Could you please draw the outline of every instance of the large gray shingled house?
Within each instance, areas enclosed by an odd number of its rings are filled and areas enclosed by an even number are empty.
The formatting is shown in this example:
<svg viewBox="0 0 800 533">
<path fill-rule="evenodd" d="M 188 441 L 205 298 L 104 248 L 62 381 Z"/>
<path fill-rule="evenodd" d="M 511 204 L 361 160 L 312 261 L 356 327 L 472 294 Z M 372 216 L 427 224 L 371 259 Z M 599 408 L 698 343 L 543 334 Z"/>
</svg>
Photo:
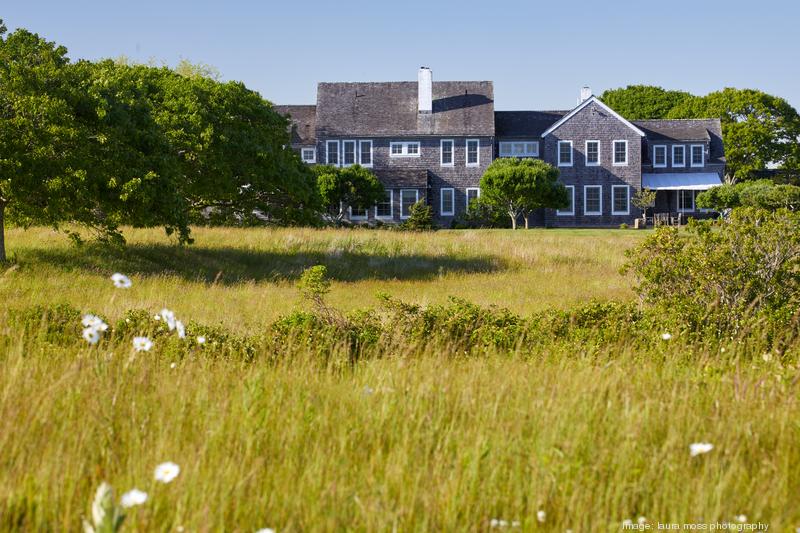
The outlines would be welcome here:
<svg viewBox="0 0 800 533">
<path fill-rule="evenodd" d="M 368 209 L 350 208 L 348 214 L 351 221 L 400 221 L 408 216 L 411 205 L 422 198 L 432 207 L 437 221 L 446 227 L 480 194 L 479 179 L 494 157 L 525 157 L 540 158 L 560 169 L 560 179 L 569 190 L 570 206 L 559 210 L 546 209 L 532 215 L 531 224 L 546 226 L 616 226 L 642 215 L 631 203 L 632 194 L 644 187 L 658 191 L 654 213 L 696 215 L 695 194 L 721 183 L 725 162 L 719 119 L 627 121 L 583 87 L 577 106 L 569 111 L 495 111 L 492 81 L 457 81 L 433 82 L 430 68 L 420 68 L 417 82 L 319 83 L 316 105 L 275 106 L 277 111 L 291 118 L 292 146 L 308 164 L 359 165 L 370 168 L 387 189 L 385 201 Z"/>
</svg>

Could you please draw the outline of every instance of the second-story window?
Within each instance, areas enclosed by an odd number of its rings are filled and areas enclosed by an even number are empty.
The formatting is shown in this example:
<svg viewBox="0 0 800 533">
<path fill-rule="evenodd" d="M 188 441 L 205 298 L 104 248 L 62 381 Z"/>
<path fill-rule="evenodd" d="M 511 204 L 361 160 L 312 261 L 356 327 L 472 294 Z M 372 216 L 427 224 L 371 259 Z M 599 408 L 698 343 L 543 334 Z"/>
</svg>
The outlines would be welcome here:
<svg viewBox="0 0 800 533">
<path fill-rule="evenodd" d="M 507 141 L 499 143 L 499 157 L 538 157 L 539 153 L 537 141 L 517 141 L 511 142 Z"/>
<path fill-rule="evenodd" d="M 572 141 L 558 141 L 558 166 L 572 166 Z"/>
<path fill-rule="evenodd" d="M 685 147 L 682 145 L 673 145 L 672 150 L 672 167 L 685 167 Z"/>
<path fill-rule="evenodd" d="M 667 149 L 666 145 L 657 145 L 653 147 L 653 167 L 663 168 L 667 166 Z"/>
<path fill-rule="evenodd" d="M 339 145 L 338 141 L 327 141 L 326 146 L 326 163 L 331 165 L 338 166 L 339 164 L 339 150 L 338 152 Z"/>
<path fill-rule="evenodd" d="M 466 166 L 479 166 L 479 139 L 468 139 L 466 142 Z"/>
<path fill-rule="evenodd" d="M 614 154 L 614 159 L 613 164 L 617 166 L 623 166 L 628 164 L 628 144 L 627 140 L 616 140 L 613 142 Z"/>
<path fill-rule="evenodd" d="M 704 166 L 704 145 L 691 145 L 691 167 L 700 167 Z"/>
<path fill-rule="evenodd" d="M 390 142 L 390 157 L 419 157 L 420 153 L 420 143 L 417 141 L 405 141 L 401 142 Z"/>
<path fill-rule="evenodd" d="M 342 141 L 342 160 L 343 166 L 348 166 L 352 165 L 356 163 L 356 141 Z"/>
<path fill-rule="evenodd" d="M 443 166 L 454 166 L 454 140 L 440 140 L 440 151 L 441 157 L 440 164 Z"/>
<path fill-rule="evenodd" d="M 586 166 L 597 166 L 600 164 L 599 151 L 600 142 L 596 140 L 586 141 L 586 145 L 585 152 L 586 160 L 585 162 Z"/>
<path fill-rule="evenodd" d="M 309 163 L 316 163 L 316 149 L 312 148 L 303 148 L 301 151 L 301 157 L 304 162 Z"/>
<path fill-rule="evenodd" d="M 360 165 L 367 167 L 372 166 L 372 140 L 361 140 L 359 143 L 359 152 L 360 150 L 359 161 Z"/>
</svg>

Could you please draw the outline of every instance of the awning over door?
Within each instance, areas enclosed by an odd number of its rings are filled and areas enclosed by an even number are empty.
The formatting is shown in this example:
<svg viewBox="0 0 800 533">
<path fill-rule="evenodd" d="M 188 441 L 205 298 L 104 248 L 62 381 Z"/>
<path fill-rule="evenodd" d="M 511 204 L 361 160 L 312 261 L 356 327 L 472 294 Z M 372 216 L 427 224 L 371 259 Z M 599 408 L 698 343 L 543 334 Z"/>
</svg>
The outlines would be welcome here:
<svg viewBox="0 0 800 533">
<path fill-rule="evenodd" d="M 722 184 L 719 175 L 713 172 L 707 172 L 705 173 L 669 173 L 647 174 L 642 174 L 642 187 L 653 190 L 706 190 Z"/>
</svg>

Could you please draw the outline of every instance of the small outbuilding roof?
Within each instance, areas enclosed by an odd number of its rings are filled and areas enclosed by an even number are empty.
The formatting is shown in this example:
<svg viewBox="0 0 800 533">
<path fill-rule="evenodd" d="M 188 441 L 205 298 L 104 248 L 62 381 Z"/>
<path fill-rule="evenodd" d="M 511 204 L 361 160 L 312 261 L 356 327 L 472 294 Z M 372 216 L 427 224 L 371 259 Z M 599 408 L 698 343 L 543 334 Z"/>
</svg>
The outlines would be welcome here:
<svg viewBox="0 0 800 533">
<path fill-rule="evenodd" d="M 686 173 L 646 173 L 642 175 L 642 187 L 653 190 L 707 190 L 713 187 L 721 185 L 721 180 L 718 174 L 714 172 L 688 172 Z"/>
</svg>

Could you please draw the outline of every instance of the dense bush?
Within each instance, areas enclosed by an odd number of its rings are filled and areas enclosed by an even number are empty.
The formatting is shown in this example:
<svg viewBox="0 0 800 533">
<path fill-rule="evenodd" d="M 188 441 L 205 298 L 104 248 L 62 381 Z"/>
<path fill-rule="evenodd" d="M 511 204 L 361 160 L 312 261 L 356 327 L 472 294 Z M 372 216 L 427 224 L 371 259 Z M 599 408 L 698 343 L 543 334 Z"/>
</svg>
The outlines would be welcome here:
<svg viewBox="0 0 800 533">
<path fill-rule="evenodd" d="M 420 200 L 411 206 L 409 216 L 409 218 L 402 223 L 401 228 L 410 231 L 430 231 L 436 229 L 433 219 L 433 211 L 432 207 L 426 204 L 424 200 Z"/>
<path fill-rule="evenodd" d="M 697 200 L 698 207 L 713 209 L 718 211 L 739 207 L 748 207 L 771 210 L 775 210 L 783 208 L 795 211 L 800 209 L 800 187 L 786 184 L 778 185 L 769 180 L 759 180 L 738 183 L 734 185 L 728 184 L 713 188 L 698 195 Z"/>
</svg>

